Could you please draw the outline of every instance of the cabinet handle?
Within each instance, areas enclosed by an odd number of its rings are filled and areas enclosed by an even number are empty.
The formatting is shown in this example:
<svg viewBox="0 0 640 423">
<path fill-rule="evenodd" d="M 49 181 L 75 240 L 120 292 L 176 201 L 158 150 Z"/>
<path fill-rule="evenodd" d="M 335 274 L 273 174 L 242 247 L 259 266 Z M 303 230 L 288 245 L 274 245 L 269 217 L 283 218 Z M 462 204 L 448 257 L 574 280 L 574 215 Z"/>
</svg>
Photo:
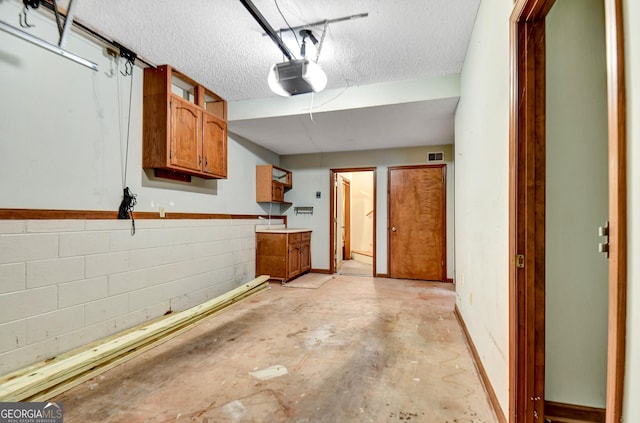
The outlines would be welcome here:
<svg viewBox="0 0 640 423">
<path fill-rule="evenodd" d="M 208 166 L 208 158 L 205 157 L 205 166 Z"/>
</svg>

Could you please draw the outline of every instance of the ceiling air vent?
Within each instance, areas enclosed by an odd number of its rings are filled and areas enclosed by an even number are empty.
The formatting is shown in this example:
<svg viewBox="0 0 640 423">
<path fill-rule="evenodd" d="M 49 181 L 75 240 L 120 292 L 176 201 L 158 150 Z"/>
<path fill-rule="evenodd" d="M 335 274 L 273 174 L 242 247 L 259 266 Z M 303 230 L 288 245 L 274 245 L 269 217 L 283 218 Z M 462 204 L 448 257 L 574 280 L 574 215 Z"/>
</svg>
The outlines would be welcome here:
<svg viewBox="0 0 640 423">
<path fill-rule="evenodd" d="M 430 162 L 440 162 L 444 161 L 444 152 L 429 152 L 428 155 L 427 161 Z"/>
</svg>

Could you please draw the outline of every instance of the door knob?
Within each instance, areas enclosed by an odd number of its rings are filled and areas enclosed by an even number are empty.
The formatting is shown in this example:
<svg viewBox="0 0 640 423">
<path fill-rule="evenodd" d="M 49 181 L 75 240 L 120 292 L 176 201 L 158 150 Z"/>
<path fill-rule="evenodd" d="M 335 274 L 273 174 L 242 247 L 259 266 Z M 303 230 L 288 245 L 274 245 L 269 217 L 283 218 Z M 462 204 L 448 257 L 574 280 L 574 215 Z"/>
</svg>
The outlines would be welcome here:
<svg viewBox="0 0 640 423">
<path fill-rule="evenodd" d="M 397 230 L 398 229 L 394 226 L 391 228 L 392 232 L 396 232 Z"/>
</svg>

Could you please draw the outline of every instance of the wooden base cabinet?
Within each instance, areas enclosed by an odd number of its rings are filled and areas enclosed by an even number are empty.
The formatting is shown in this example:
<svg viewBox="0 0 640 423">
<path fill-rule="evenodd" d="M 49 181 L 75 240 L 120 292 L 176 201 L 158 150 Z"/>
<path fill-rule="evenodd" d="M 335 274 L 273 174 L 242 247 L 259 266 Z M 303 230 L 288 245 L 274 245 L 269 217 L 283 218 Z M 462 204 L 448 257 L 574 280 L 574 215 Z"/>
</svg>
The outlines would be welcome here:
<svg viewBox="0 0 640 423">
<path fill-rule="evenodd" d="M 310 245 L 311 231 L 290 233 L 269 231 L 256 233 L 256 275 L 269 275 L 271 279 L 280 280 L 283 282 L 290 280 L 310 270 L 311 266 Z"/>
</svg>

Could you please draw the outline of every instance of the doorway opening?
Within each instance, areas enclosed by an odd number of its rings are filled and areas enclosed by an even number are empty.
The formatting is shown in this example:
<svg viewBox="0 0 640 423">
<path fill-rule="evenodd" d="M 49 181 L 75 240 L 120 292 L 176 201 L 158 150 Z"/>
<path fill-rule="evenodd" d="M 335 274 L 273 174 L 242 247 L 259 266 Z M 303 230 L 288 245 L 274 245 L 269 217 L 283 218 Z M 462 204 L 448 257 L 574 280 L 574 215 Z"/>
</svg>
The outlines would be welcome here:
<svg viewBox="0 0 640 423">
<path fill-rule="evenodd" d="M 547 163 L 548 114 L 554 109 L 547 110 L 547 54 L 545 40 L 547 35 L 546 19 L 556 0 L 519 0 L 514 7 L 511 19 L 511 38 L 512 78 L 510 124 L 510 254 L 513 259 L 510 275 L 510 395 L 509 420 L 526 423 L 539 421 L 546 416 L 548 404 L 545 404 L 545 305 L 546 285 L 549 281 L 547 271 L 547 243 L 545 227 L 554 223 L 547 221 L 547 186 L 555 188 L 547 178 L 547 172 L 554 170 Z M 608 165 L 608 249 L 609 253 L 608 274 L 608 304 L 606 392 L 606 423 L 620 422 L 623 389 L 626 309 L 626 197 L 625 120 L 624 55 L 621 2 L 617 0 L 604 0 L 606 55 L 608 158 L 602 158 Z"/>
<path fill-rule="evenodd" d="M 345 275 L 376 276 L 376 167 L 370 167 L 366 168 L 343 168 L 330 170 L 330 177 L 332 193 L 330 197 L 330 273 L 339 273 Z"/>
</svg>

